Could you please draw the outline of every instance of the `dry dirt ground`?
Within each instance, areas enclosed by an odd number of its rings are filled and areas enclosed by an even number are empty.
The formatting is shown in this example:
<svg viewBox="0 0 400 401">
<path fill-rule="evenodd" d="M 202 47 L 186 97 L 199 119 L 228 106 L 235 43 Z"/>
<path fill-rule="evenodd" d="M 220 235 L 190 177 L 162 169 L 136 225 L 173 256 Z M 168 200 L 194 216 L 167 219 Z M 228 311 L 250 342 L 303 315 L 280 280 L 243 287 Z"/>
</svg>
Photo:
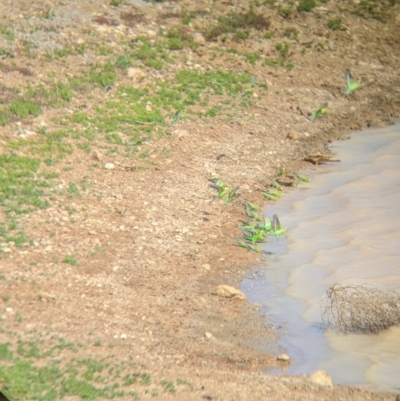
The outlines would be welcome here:
<svg viewBox="0 0 400 401">
<path fill-rule="evenodd" d="M 0 199 L 3 207 L 0 213 L 0 388 L 13 399 L 73 400 L 101 398 L 187 400 L 395 400 L 394 394 L 376 394 L 365 389 L 321 386 L 306 378 L 268 377 L 261 374 L 261 368 L 278 365 L 276 339 L 255 306 L 237 298 L 220 298 L 213 293 L 220 283 L 238 288 L 247 271 L 269 257 L 236 246 L 242 222 L 247 220 L 242 205 L 245 199 L 269 207 L 261 192 L 283 166 L 288 172 L 310 166 L 303 158 L 313 153 L 328 153 L 328 143 L 354 130 L 391 124 L 400 114 L 400 4 L 396 1 L 254 1 L 192 1 L 148 3 L 137 0 L 56 0 L 52 1 L 2 0 L 0 6 Z M 238 186 L 238 197 L 227 205 L 210 185 L 212 179 L 221 179 L 231 188 Z M 360 87 L 345 98 L 344 69 L 349 68 Z M 271 355 L 260 354 L 249 346 L 255 340 L 271 348 Z M 326 103 L 326 114 L 312 122 L 311 114 Z"/>
</svg>

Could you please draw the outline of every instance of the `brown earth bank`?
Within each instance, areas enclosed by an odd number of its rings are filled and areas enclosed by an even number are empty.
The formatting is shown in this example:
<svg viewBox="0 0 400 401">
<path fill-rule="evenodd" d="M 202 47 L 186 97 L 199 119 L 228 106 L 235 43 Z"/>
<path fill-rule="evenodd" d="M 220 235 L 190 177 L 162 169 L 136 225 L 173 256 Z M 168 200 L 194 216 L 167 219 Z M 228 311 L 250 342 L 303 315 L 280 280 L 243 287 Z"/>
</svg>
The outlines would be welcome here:
<svg viewBox="0 0 400 401">
<path fill-rule="evenodd" d="M 19 213 L 15 206 L 25 193 L 14 181 L 10 187 L 1 186 L 0 286 L 1 290 L 0 353 L 0 385 L 12 399 L 37 399 L 48 390 L 23 390 L 14 378 L 29 382 L 17 365 L 26 357 L 31 369 L 56 363 L 63 376 L 53 377 L 55 392 L 46 399 L 83 399 L 112 398 L 94 390 L 104 385 L 78 370 L 70 377 L 69 360 L 110 360 L 109 364 L 126 364 L 125 392 L 114 396 L 122 399 L 151 398 L 186 400 L 394 400 L 396 395 L 357 388 L 316 384 L 308 377 L 267 377 L 260 370 L 279 365 L 276 335 L 267 329 L 268 322 L 258 314 L 258 307 L 236 297 L 226 298 L 215 295 L 216 286 L 224 284 L 237 288 L 250 269 L 268 260 L 268 255 L 250 252 L 236 245 L 241 233 L 238 227 L 248 219 L 242 206 L 245 200 L 269 207 L 261 192 L 282 167 L 288 172 L 311 166 L 304 159 L 313 153 L 329 154 L 329 143 L 356 130 L 390 124 L 400 113 L 400 4 L 396 1 L 320 1 L 307 12 L 307 2 L 263 1 L 213 1 L 145 3 L 139 0 L 111 1 L 49 1 L 3 0 L 0 5 L 1 106 L 0 119 L 1 178 L 10 177 L 5 156 L 41 160 L 33 179 L 45 174 L 58 173 L 41 199 L 48 199 L 48 207 L 29 207 L 29 213 Z M 150 97 L 163 82 L 166 95 L 180 71 L 196 71 L 211 80 L 211 91 L 182 108 L 182 117 L 173 123 L 176 98 Z M 126 108 L 110 115 L 112 107 L 122 102 L 121 88 L 136 88 L 148 96 L 143 113 L 149 118 L 131 124 L 128 117 L 119 125 Z M 238 189 L 239 196 L 227 205 L 210 184 L 216 178 Z M 240 90 L 225 91 L 216 71 L 222 71 L 224 79 L 240 76 L 257 77 L 243 82 Z M 349 68 L 360 87 L 345 98 L 344 69 Z M 31 350 L 51 348 L 55 338 L 68 346 L 58 346 L 56 354 L 38 354 Z M 271 350 L 271 355 L 260 354 L 251 345 L 256 341 Z M 67 376 L 82 388 L 91 387 L 88 394 L 66 385 Z M 326 114 L 312 122 L 311 115 L 326 104 Z M 150 117 L 160 108 L 160 117 L 155 123 Z M 18 230 L 28 241 L 14 239 Z M 290 184 L 290 177 L 282 176 L 281 182 Z M 136 151 L 125 153 L 128 144 Z M 162 53 L 162 65 L 155 63 Z"/>
</svg>

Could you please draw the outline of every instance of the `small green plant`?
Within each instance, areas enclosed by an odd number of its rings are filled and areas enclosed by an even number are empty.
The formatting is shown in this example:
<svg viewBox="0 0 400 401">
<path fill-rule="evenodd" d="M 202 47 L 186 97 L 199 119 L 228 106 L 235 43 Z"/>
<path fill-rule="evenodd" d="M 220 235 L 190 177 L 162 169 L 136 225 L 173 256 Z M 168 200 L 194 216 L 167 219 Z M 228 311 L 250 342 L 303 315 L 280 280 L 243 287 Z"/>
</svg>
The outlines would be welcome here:
<svg viewBox="0 0 400 401">
<path fill-rule="evenodd" d="M 247 30 L 237 30 L 235 33 L 235 35 L 238 39 L 245 40 L 249 38 L 250 34 L 251 33 Z"/>
<path fill-rule="evenodd" d="M 7 361 L 12 359 L 13 357 L 13 353 L 10 349 L 9 346 L 11 345 L 8 343 L 0 343 L 0 361 Z"/>
<path fill-rule="evenodd" d="M 339 17 L 338 19 L 332 19 L 328 21 L 327 26 L 332 30 L 345 30 L 345 29 L 342 25 L 342 21 Z"/>
<path fill-rule="evenodd" d="M 123 2 L 125 0 L 111 0 L 110 5 L 114 7 L 116 7 L 120 6 Z"/>
<path fill-rule="evenodd" d="M 142 384 L 147 386 L 148 385 L 151 383 L 151 376 L 147 374 L 143 374 L 141 378 L 141 382 Z"/>
<path fill-rule="evenodd" d="M 62 262 L 65 263 L 70 264 L 72 266 L 77 266 L 78 264 L 78 263 L 74 256 L 72 255 L 67 255 L 63 260 Z"/>
<path fill-rule="evenodd" d="M 245 55 L 247 60 L 250 64 L 255 65 L 257 61 L 259 61 L 261 57 L 259 54 L 247 54 Z"/>
<path fill-rule="evenodd" d="M 132 63 L 130 58 L 129 57 L 124 55 L 125 56 L 119 56 L 116 61 L 116 64 L 117 68 L 123 69 L 127 69 L 127 68 L 131 67 Z"/>
<path fill-rule="evenodd" d="M 81 195 L 81 194 L 78 187 L 75 183 L 71 182 L 70 182 L 67 189 L 68 193 L 68 197 L 70 198 L 75 197 L 80 197 Z"/>
<path fill-rule="evenodd" d="M 97 86 L 105 87 L 113 85 L 117 77 L 117 75 L 115 71 L 115 66 L 110 63 L 107 63 L 102 66 L 99 66 L 95 68 L 91 71 L 89 72 L 89 76 L 94 84 L 99 85 Z"/>
<path fill-rule="evenodd" d="M 63 100 L 68 102 L 72 100 L 73 96 L 73 93 L 70 87 L 67 85 L 60 82 L 55 85 L 55 90 L 58 96 Z"/>
<path fill-rule="evenodd" d="M 27 100 L 15 100 L 10 104 L 9 109 L 12 113 L 21 118 L 25 118 L 31 115 L 33 116 L 37 116 L 39 115 L 41 111 L 41 107 L 37 104 L 31 101 Z"/>
<path fill-rule="evenodd" d="M 7 40 L 11 41 L 14 40 L 14 33 L 8 28 L 2 25 L 0 25 L 0 35 L 4 36 Z"/>
<path fill-rule="evenodd" d="M 136 383 L 137 379 L 136 377 L 129 374 L 128 374 L 123 377 L 123 385 L 126 386 L 131 386 L 131 385 Z"/>
<path fill-rule="evenodd" d="M 289 52 L 289 45 L 285 42 L 283 43 L 277 43 L 276 45 L 276 49 L 280 54 L 281 58 L 285 59 L 288 56 Z"/>
<path fill-rule="evenodd" d="M 63 58 L 67 57 L 72 54 L 72 51 L 69 49 L 65 49 L 66 48 L 62 49 L 55 49 L 53 53 L 54 54 L 54 58 L 58 60 Z"/>
<path fill-rule="evenodd" d="M 161 386 L 167 391 L 171 393 L 175 393 L 176 391 L 176 389 L 174 383 L 172 381 L 162 380 L 161 382 Z"/>
<path fill-rule="evenodd" d="M 282 16 L 287 19 L 288 18 L 292 15 L 292 9 L 288 8 L 280 8 L 279 11 Z"/>
<path fill-rule="evenodd" d="M 309 12 L 314 8 L 315 8 L 317 4 L 316 4 L 315 0 L 301 0 L 299 3 L 298 7 L 298 11 Z"/>
<path fill-rule="evenodd" d="M 283 32 L 283 36 L 288 38 L 290 39 L 294 39 L 294 40 L 298 41 L 298 39 L 299 31 L 295 28 L 288 28 Z"/>
<path fill-rule="evenodd" d="M 250 8 L 247 12 L 243 13 L 238 13 L 232 12 L 226 16 L 222 16 L 218 18 L 218 25 L 210 29 L 206 33 L 206 38 L 209 40 L 215 40 L 218 36 L 229 33 L 234 33 L 240 30 L 247 30 L 251 28 L 258 29 L 256 30 L 268 29 L 271 23 L 262 15 L 257 13 L 254 8 Z"/>
<path fill-rule="evenodd" d="M 5 58 L 13 58 L 14 56 L 15 55 L 8 50 L 4 48 L 0 47 L 0 57 Z"/>
<path fill-rule="evenodd" d="M 174 37 L 168 39 L 168 47 L 169 49 L 174 51 L 183 49 L 184 47 L 184 42 L 179 38 Z"/>
</svg>

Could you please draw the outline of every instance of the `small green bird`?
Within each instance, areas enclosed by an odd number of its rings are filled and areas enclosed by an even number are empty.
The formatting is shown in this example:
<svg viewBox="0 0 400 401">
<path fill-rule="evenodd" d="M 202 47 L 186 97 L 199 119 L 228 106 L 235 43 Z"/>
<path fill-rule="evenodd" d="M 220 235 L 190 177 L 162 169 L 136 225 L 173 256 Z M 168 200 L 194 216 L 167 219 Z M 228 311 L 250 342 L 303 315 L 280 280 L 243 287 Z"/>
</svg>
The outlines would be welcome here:
<svg viewBox="0 0 400 401">
<path fill-rule="evenodd" d="M 275 201 L 279 199 L 282 193 L 279 191 L 271 189 L 267 189 L 266 191 L 262 191 L 262 195 L 267 199 L 271 201 Z"/>
<path fill-rule="evenodd" d="M 181 110 L 178 110 L 175 115 L 172 124 L 173 125 L 179 122 L 179 121 L 181 117 Z"/>
<path fill-rule="evenodd" d="M 255 212 L 249 208 L 248 207 L 244 207 L 245 212 L 247 216 L 257 221 L 263 221 L 263 217 Z"/>
<path fill-rule="evenodd" d="M 349 95 L 357 89 L 360 85 L 360 84 L 354 81 L 351 74 L 349 69 L 346 69 L 345 72 L 345 79 L 347 87 L 345 94 L 345 96 L 347 96 Z"/>
<path fill-rule="evenodd" d="M 277 231 L 281 229 L 281 225 L 277 214 L 275 214 L 273 215 L 272 224 L 272 229 L 273 231 Z"/>
<path fill-rule="evenodd" d="M 327 105 L 323 105 L 317 110 L 313 112 L 311 116 L 311 120 L 312 122 L 316 119 L 325 115 L 326 111 Z"/>
<path fill-rule="evenodd" d="M 227 198 L 225 202 L 225 205 L 229 204 L 231 202 L 237 197 L 240 195 L 237 192 L 237 190 L 240 188 L 237 186 L 229 192 Z"/>
<path fill-rule="evenodd" d="M 246 231 L 244 235 L 244 238 L 254 244 L 255 243 L 263 242 L 265 240 L 266 232 L 262 230 L 255 230 L 255 229 L 252 231 Z"/>
<path fill-rule="evenodd" d="M 239 239 L 236 239 L 237 243 L 239 246 L 251 251 L 258 253 L 260 253 L 263 251 L 257 245 L 251 244 Z"/>
<path fill-rule="evenodd" d="M 293 172 L 293 175 L 299 180 L 305 182 L 310 182 L 311 180 L 307 176 L 299 174 L 295 172 Z"/>
<path fill-rule="evenodd" d="M 262 208 L 261 207 L 246 200 L 244 205 L 243 206 L 251 210 L 252 211 L 260 211 Z"/>
</svg>

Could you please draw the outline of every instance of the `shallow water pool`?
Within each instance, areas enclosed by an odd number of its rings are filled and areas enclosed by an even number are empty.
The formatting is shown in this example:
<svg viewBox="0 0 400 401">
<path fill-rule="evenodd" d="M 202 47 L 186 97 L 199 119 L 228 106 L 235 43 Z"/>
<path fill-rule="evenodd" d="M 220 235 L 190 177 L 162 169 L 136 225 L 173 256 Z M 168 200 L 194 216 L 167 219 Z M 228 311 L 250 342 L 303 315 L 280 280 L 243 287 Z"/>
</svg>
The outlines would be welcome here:
<svg viewBox="0 0 400 401">
<path fill-rule="evenodd" d="M 302 183 L 296 191 L 288 192 L 277 205 L 268 205 L 264 212 L 269 217 L 277 213 L 283 225 L 289 228 L 286 236 L 271 239 L 262 248 L 273 253 L 266 265 L 252 271 L 241 286 L 251 302 L 259 303 L 281 337 L 280 344 L 292 358 L 293 362 L 285 372 L 271 370 L 268 374 L 309 374 L 318 369 L 326 370 L 336 384 L 367 385 L 375 389 L 385 390 L 389 389 L 400 390 L 400 327 L 393 327 L 376 335 L 349 334 L 340 336 L 330 329 L 326 330 L 321 323 L 321 298 L 332 284 L 363 284 L 400 292 L 400 124 L 382 129 L 352 134 L 350 139 L 334 143 L 331 148 L 341 162 L 320 166 L 304 173 L 312 179 L 311 183 Z"/>
</svg>

